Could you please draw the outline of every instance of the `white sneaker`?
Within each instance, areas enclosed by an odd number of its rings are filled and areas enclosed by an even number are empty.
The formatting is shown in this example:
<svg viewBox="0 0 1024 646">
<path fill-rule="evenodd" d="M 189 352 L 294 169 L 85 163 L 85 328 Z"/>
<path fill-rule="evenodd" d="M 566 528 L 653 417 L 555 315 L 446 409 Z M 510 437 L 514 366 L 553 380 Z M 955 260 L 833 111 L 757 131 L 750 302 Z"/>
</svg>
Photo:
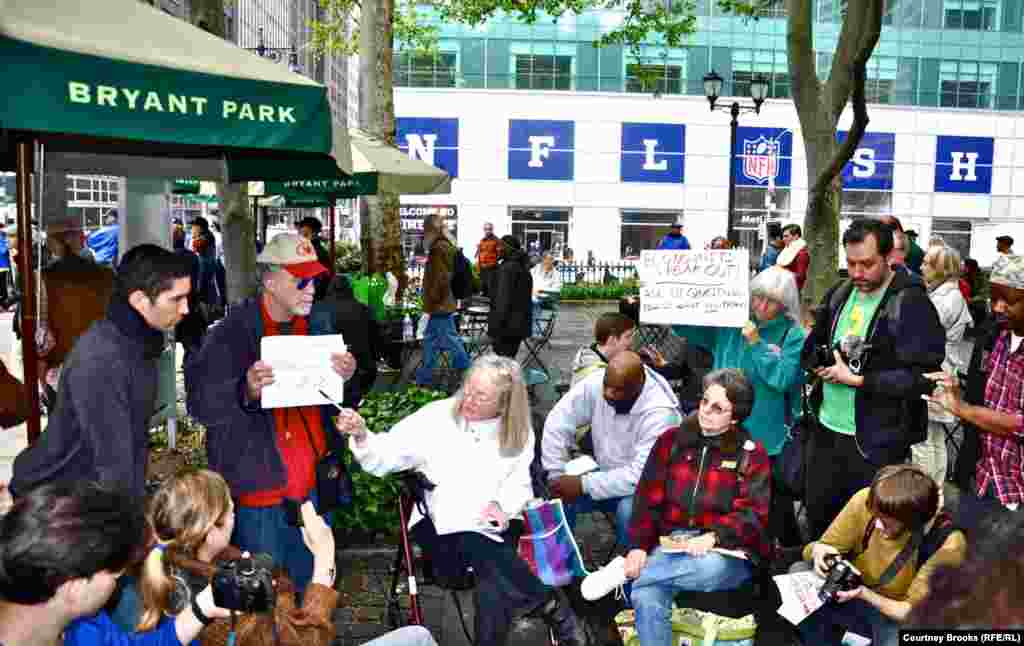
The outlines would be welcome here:
<svg viewBox="0 0 1024 646">
<path fill-rule="evenodd" d="M 614 590 L 619 589 L 626 581 L 624 567 L 626 558 L 618 556 L 605 566 L 585 577 L 581 585 L 581 594 L 585 600 L 594 601 L 605 596 Z"/>
</svg>

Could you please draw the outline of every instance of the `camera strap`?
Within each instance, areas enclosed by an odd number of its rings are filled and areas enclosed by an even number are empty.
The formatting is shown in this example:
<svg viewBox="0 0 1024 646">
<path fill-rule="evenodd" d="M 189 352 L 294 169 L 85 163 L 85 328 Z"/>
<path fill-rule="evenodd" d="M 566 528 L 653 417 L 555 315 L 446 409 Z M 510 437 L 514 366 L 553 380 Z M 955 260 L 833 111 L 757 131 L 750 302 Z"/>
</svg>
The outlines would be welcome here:
<svg viewBox="0 0 1024 646">
<path fill-rule="evenodd" d="M 919 549 L 924 539 L 923 527 L 914 531 L 909 540 L 882 574 L 875 587 L 882 587 L 888 584 L 906 564 L 909 560 Z M 862 553 L 866 551 L 871 536 L 875 528 L 876 518 L 872 516 L 865 530 L 861 545 Z"/>
</svg>

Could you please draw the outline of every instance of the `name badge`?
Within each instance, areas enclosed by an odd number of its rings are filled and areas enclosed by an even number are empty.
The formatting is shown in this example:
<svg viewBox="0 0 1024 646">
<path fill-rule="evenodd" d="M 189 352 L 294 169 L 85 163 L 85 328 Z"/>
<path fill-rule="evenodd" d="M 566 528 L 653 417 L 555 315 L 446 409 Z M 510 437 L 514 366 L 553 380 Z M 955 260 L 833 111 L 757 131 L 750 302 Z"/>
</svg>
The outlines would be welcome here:
<svg viewBox="0 0 1024 646">
<path fill-rule="evenodd" d="M 721 463 L 721 469 L 734 470 L 737 468 L 737 461 L 733 460 L 723 460 Z"/>
</svg>

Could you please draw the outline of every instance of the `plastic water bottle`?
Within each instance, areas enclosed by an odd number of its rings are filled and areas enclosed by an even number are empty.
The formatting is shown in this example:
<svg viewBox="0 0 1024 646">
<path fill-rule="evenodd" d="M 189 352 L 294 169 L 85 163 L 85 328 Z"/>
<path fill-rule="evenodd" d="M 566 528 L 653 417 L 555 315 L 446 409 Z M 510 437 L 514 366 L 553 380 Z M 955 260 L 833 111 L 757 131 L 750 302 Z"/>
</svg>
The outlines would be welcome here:
<svg viewBox="0 0 1024 646">
<path fill-rule="evenodd" d="M 414 335 L 414 331 L 412 321 L 410 316 L 406 314 L 403 320 L 403 340 L 408 341 L 412 340 Z"/>
</svg>

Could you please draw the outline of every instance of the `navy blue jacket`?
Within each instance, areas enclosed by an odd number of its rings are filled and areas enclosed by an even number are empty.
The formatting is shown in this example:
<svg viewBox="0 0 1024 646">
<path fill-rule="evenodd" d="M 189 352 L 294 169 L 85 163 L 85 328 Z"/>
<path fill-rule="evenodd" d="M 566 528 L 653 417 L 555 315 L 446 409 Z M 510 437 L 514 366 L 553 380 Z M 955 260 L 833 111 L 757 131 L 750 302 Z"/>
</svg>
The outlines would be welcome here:
<svg viewBox="0 0 1024 646">
<path fill-rule="evenodd" d="M 201 348 L 185 366 L 188 412 L 207 428 L 207 453 L 209 468 L 224 476 L 234 496 L 285 486 L 286 482 L 286 469 L 277 448 L 275 426 L 272 412 L 245 403 L 245 383 L 247 370 L 260 358 L 260 342 L 263 335 L 263 325 L 259 298 L 252 298 L 232 307 L 226 318 L 211 328 Z M 310 335 L 333 334 L 330 312 L 316 305 L 308 318 Z M 326 405 L 321 407 L 328 447 L 339 446 L 341 441 L 330 418 L 336 411 L 333 406 Z"/>
<path fill-rule="evenodd" d="M 861 373 L 864 378 L 863 387 L 856 389 L 855 402 L 856 438 L 861 450 L 871 462 L 880 465 L 899 463 L 907 457 L 911 445 L 925 440 L 927 429 L 927 408 L 920 395 L 931 393 L 931 382 L 923 377 L 924 373 L 939 371 L 945 355 L 945 333 L 935 309 L 920 278 L 896 271 L 869 326 L 866 341 L 869 345 Z M 841 312 L 853 287 L 848 279 L 831 288 L 818 310 L 814 327 L 806 339 L 801 358 L 802 365 L 809 369 L 815 367 L 815 348 L 830 343 Z M 811 397 L 812 411 L 820 410 L 823 391 L 819 380 Z"/>
</svg>

